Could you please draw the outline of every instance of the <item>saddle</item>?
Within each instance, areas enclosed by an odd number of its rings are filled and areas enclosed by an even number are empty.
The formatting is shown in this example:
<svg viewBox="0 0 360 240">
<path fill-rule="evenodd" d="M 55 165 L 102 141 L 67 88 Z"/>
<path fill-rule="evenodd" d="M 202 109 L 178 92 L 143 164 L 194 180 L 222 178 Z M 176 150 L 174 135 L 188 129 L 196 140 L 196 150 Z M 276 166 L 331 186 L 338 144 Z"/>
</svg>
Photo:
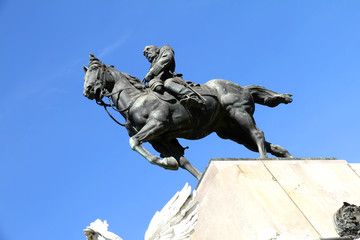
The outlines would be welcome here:
<svg viewBox="0 0 360 240">
<path fill-rule="evenodd" d="M 202 85 L 191 82 L 187 82 L 188 86 L 190 87 L 202 96 L 211 96 L 215 98 L 217 98 L 216 93 L 213 89 L 210 88 L 205 85 Z M 163 91 L 163 93 L 155 92 L 157 91 L 151 90 L 149 87 L 149 93 L 154 95 L 159 99 L 167 102 L 172 104 L 177 102 L 180 101 L 171 94 L 166 91 Z"/>
<path fill-rule="evenodd" d="M 161 94 L 157 92 L 150 89 L 149 88 L 149 93 L 152 94 L 159 99 L 166 102 L 173 104 L 177 102 L 178 100 L 172 95 L 166 91 L 165 91 L 162 93 Z"/>
</svg>

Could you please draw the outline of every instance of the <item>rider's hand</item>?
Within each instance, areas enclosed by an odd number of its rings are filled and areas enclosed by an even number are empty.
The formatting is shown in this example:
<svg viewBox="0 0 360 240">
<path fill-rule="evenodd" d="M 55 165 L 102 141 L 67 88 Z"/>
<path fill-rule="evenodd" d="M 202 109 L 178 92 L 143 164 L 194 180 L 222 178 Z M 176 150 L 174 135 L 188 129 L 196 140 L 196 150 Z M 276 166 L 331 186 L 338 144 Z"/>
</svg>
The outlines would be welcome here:
<svg viewBox="0 0 360 240">
<path fill-rule="evenodd" d="M 152 78 L 148 75 L 146 75 L 143 80 L 144 83 L 148 83 L 151 79 Z"/>
</svg>

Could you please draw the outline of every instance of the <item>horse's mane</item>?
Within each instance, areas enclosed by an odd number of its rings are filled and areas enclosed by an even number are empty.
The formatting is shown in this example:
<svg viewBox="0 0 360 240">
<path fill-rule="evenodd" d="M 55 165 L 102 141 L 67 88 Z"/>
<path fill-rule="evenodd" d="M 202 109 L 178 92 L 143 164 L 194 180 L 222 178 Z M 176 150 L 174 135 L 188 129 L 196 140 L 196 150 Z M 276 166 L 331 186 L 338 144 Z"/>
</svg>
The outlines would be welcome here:
<svg viewBox="0 0 360 240">
<path fill-rule="evenodd" d="M 124 72 L 120 72 L 120 74 L 126 78 L 134 87 L 140 90 L 143 90 L 145 87 L 143 83 L 139 79 L 135 77 L 130 75 L 130 74 Z"/>
<path fill-rule="evenodd" d="M 124 72 L 120 72 L 119 70 L 115 69 L 113 65 L 106 65 L 98 60 L 90 64 L 89 62 L 89 69 L 94 70 L 99 69 L 97 68 L 103 67 L 105 66 L 108 70 L 113 71 L 115 71 L 119 73 L 121 77 L 123 77 L 127 79 L 134 87 L 140 90 L 144 90 L 145 87 L 143 83 L 137 78 L 129 74 Z"/>
</svg>

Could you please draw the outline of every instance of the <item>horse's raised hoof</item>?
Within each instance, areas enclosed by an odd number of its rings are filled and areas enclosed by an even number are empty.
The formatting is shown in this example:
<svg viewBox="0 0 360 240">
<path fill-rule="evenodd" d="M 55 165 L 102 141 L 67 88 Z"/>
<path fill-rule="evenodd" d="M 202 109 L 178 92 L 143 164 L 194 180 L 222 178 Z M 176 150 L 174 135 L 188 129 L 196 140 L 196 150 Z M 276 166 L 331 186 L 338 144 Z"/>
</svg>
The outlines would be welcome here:
<svg viewBox="0 0 360 240">
<path fill-rule="evenodd" d="M 174 157 L 164 157 L 166 158 L 154 160 L 152 163 L 162 167 L 169 170 L 178 170 L 179 166 L 178 162 L 177 161 Z"/>
</svg>

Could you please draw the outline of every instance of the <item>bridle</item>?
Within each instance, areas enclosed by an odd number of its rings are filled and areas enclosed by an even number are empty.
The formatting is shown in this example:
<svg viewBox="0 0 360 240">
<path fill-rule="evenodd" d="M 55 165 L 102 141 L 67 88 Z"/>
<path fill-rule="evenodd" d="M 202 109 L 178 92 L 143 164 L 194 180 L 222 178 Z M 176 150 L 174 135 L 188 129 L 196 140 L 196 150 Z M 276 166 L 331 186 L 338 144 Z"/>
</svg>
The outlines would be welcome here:
<svg viewBox="0 0 360 240">
<path fill-rule="evenodd" d="M 112 96 L 116 94 L 120 95 L 122 91 L 129 89 L 131 88 L 126 88 L 110 93 L 109 92 L 105 87 L 106 82 L 105 77 L 106 79 L 106 73 L 108 73 L 108 76 L 114 80 L 113 76 L 106 65 L 104 63 L 99 69 L 97 75 L 97 79 L 95 83 L 96 86 L 98 81 L 100 84 L 100 90 L 102 95 L 108 98 L 110 104 L 105 103 L 102 99 L 101 97 L 100 100 L 96 100 L 96 103 L 101 106 L 103 106 L 105 110 L 108 114 L 115 122 L 121 126 L 126 127 L 126 123 L 124 124 L 121 123 L 115 119 L 107 109 L 107 107 L 111 107 L 114 110 L 118 112 L 122 113 L 126 111 L 129 111 L 132 106 L 137 99 L 137 98 L 133 99 L 128 106 L 123 109 L 120 110 L 115 107 L 111 97 Z"/>
</svg>

